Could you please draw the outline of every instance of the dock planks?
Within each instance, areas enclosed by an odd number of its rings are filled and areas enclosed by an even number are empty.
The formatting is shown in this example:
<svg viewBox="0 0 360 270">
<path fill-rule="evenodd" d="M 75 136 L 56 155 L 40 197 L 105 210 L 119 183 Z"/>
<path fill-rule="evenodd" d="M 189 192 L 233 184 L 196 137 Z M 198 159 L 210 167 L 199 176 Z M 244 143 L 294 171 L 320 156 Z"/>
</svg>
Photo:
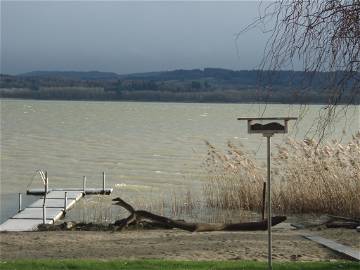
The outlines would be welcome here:
<svg viewBox="0 0 360 270">
<path fill-rule="evenodd" d="M 315 242 L 324 246 L 332 250 L 342 254 L 354 260 L 359 261 L 360 261 L 360 251 L 352 248 L 348 246 L 343 245 L 332 240 L 327 239 L 319 236 L 307 234 L 304 234 L 303 237 L 304 237 Z"/>
<path fill-rule="evenodd" d="M 46 203 L 46 207 L 49 208 L 63 208 L 64 206 L 64 199 L 48 199 L 47 197 Z M 43 201 L 42 199 L 36 201 L 27 207 L 28 208 L 41 208 L 42 210 Z M 76 200 L 74 199 L 69 199 L 68 197 L 67 204 L 68 208 L 70 208 L 75 204 Z"/>
<path fill-rule="evenodd" d="M 52 224 L 61 218 L 62 218 L 65 212 L 75 205 L 75 203 L 81 199 L 85 194 L 102 194 L 109 195 L 114 190 L 111 188 L 104 189 L 88 188 L 84 190 L 75 188 L 73 189 L 52 189 L 47 193 L 46 200 L 46 224 Z M 43 197 L 42 197 L 0 225 L 0 231 L 32 231 L 37 229 L 38 225 L 43 224 Z M 44 196 L 44 189 L 37 189 L 33 190 L 28 190 L 26 194 Z M 65 208 L 65 192 L 67 192 L 67 203 Z"/>
<path fill-rule="evenodd" d="M 18 221 L 20 220 L 9 218 L 11 219 L 9 219 L 0 225 L 0 231 L 13 231 L 17 232 L 24 231 L 32 231 L 36 230 L 38 225 L 42 223 L 42 220 L 39 221 L 39 219 L 28 219 L 24 220 L 21 222 Z M 48 220 L 47 219 L 46 224 L 53 224 L 53 220 Z"/>
</svg>

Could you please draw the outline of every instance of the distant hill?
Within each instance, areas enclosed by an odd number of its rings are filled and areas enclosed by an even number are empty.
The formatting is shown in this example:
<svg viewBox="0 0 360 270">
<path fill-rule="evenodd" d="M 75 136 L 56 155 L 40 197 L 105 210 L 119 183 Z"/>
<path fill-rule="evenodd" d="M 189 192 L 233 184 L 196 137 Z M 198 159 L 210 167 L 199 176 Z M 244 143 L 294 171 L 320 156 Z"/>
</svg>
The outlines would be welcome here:
<svg viewBox="0 0 360 270">
<path fill-rule="evenodd" d="M 219 84 L 227 84 L 247 86 L 256 86 L 263 85 L 300 87 L 311 81 L 311 87 L 320 87 L 326 84 L 331 73 L 311 73 L 296 71 L 276 71 L 276 72 L 252 70 L 243 70 L 237 71 L 219 68 L 204 68 L 203 70 L 199 69 L 184 70 L 182 69 L 177 70 L 126 74 L 121 75 L 111 72 L 89 71 L 34 71 L 18 75 L 17 77 L 37 79 L 53 79 L 65 81 L 67 80 L 78 81 L 101 81 L 124 80 L 168 81 L 209 80 Z"/>
<path fill-rule="evenodd" d="M 243 70 L 237 71 L 219 68 L 204 68 L 203 70 L 199 69 L 185 70 L 180 69 L 178 70 L 125 75 L 121 76 L 124 79 L 162 81 L 208 80 L 211 80 L 217 84 L 239 86 L 248 86 L 257 87 L 261 86 L 272 87 L 286 87 L 301 88 L 308 87 L 315 89 L 326 88 L 327 84 L 335 77 L 343 77 L 345 73 L 340 71 L 335 73 L 325 72 L 309 72 L 285 70 L 283 71 L 271 71 L 249 70 Z"/>
<path fill-rule="evenodd" d="M 119 79 L 120 76 L 118 74 L 111 72 L 89 71 L 84 72 L 82 71 L 31 71 L 33 72 L 24 73 L 17 76 L 23 77 L 42 78 L 53 78 L 67 80 L 114 80 Z"/>
</svg>

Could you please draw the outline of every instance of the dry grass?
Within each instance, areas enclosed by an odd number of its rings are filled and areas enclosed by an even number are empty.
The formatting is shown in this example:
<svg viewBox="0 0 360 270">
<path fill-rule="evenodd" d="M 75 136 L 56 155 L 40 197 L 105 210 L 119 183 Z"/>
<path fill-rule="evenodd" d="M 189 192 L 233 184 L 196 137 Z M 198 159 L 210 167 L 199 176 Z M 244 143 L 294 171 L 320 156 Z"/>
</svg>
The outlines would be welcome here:
<svg viewBox="0 0 360 270">
<path fill-rule="evenodd" d="M 195 209 L 199 209 L 199 202 L 194 201 L 190 189 L 184 189 L 180 188 L 176 191 L 172 191 L 168 194 L 158 192 L 154 193 L 151 191 L 146 193 L 142 192 L 135 193 L 128 191 L 126 195 L 119 187 L 115 188 L 113 196 L 105 196 L 99 195 L 86 197 L 77 204 L 74 210 L 69 213 L 67 219 L 72 220 L 77 220 L 86 223 L 107 224 L 112 223 L 117 220 L 128 216 L 129 214 L 126 210 L 118 206 L 112 204 L 112 199 L 115 197 L 120 196 L 129 203 L 136 209 L 146 210 L 161 215 L 168 216 L 174 218 L 179 218 L 192 217 L 195 212 Z"/>
<path fill-rule="evenodd" d="M 297 142 L 289 139 L 283 147 L 278 146 L 278 155 L 274 158 L 276 167 L 280 168 L 277 175 L 280 180 L 274 193 L 274 199 L 275 205 L 278 209 L 286 212 L 305 213 L 309 212 L 342 215 L 353 217 L 360 217 L 360 133 L 357 133 L 348 144 L 342 144 L 335 140 L 318 147 L 317 142 L 310 140 L 305 140 L 301 142 Z"/>
<path fill-rule="evenodd" d="M 110 224 L 112 221 L 113 223 L 114 211 L 113 207 L 110 207 L 112 203 L 110 198 L 107 196 L 97 195 L 93 195 L 95 196 L 86 197 L 78 202 L 74 209 L 70 213 L 70 219 L 74 219 L 81 222 L 86 223 Z"/>
<path fill-rule="evenodd" d="M 225 209 L 217 207 L 209 207 L 204 203 L 203 198 L 199 196 L 199 192 L 192 192 L 189 188 L 183 187 L 168 193 L 164 193 L 151 191 L 141 191 L 137 192 L 126 190 L 126 192 L 120 188 L 115 189 L 113 196 L 90 196 L 80 201 L 75 207 L 66 217 L 66 220 L 73 221 L 79 221 L 84 223 L 107 224 L 112 223 L 119 219 L 127 217 L 129 213 L 121 207 L 112 204 L 111 198 L 119 196 L 132 205 L 136 209 L 140 209 L 149 211 L 153 213 L 176 219 L 183 219 L 192 222 L 217 223 L 232 223 L 257 219 L 259 215 L 253 212 L 241 210 L 237 208 L 231 209 Z"/>
<path fill-rule="evenodd" d="M 275 146 L 275 153 L 272 158 L 272 205 L 276 213 L 293 214 L 332 214 L 353 217 L 360 217 L 360 134 L 358 132 L 347 145 L 334 141 L 320 145 L 311 140 L 297 141 L 289 139 L 282 146 Z M 150 211 L 154 213 L 176 219 L 185 219 L 189 221 L 221 223 L 231 223 L 257 219 L 262 206 L 262 196 L 263 184 L 266 174 L 266 168 L 258 164 L 253 156 L 245 151 L 243 147 L 230 142 L 227 145 L 227 154 L 220 151 L 207 141 L 208 153 L 205 165 L 208 175 L 203 187 L 203 197 L 189 187 L 181 187 L 165 193 L 158 190 L 129 190 L 126 186 L 120 185 L 114 191 L 113 197 L 120 196 L 136 208 Z M 71 211 L 68 219 L 97 223 L 110 223 L 125 217 L 129 214 L 124 209 L 112 205 L 111 196 L 89 196 L 77 205 L 75 211 Z"/>
<path fill-rule="evenodd" d="M 208 171 L 208 180 L 204 186 L 204 195 L 207 206 L 212 208 L 227 209 L 234 209 L 257 210 L 261 209 L 261 204 L 262 188 L 264 176 L 264 170 L 256 164 L 253 159 L 249 158 L 250 155 L 230 142 L 228 142 L 228 155 L 223 154 L 212 145 L 206 141 L 208 148 L 208 154 L 205 165 Z"/>
<path fill-rule="evenodd" d="M 332 214 L 353 217 L 360 217 L 360 133 L 356 133 L 350 142 L 344 144 L 334 141 L 320 145 L 312 140 L 297 141 L 289 139 L 281 146 L 276 146 L 277 152 L 273 155 L 272 174 L 273 181 L 272 192 L 274 210 L 280 213 L 319 213 Z M 257 165 L 254 158 L 249 154 L 243 151 L 241 147 L 228 142 L 228 153 L 224 154 L 206 141 L 208 147 L 208 157 L 206 161 L 206 167 L 208 171 L 208 180 L 204 185 L 204 195 L 208 206 L 225 209 L 240 209 L 260 211 L 262 203 L 262 187 L 266 172 L 264 168 Z"/>
</svg>

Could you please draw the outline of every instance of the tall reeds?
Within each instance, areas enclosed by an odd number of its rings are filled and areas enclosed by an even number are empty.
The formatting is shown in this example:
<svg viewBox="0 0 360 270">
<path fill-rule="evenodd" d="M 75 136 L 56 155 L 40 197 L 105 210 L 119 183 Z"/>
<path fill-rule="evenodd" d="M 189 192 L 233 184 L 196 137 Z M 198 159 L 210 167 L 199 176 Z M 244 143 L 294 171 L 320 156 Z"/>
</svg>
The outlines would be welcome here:
<svg viewBox="0 0 360 270">
<path fill-rule="evenodd" d="M 360 217 L 360 133 L 356 133 L 348 143 L 342 144 L 335 140 L 328 143 L 319 144 L 313 140 L 296 141 L 289 138 L 284 145 L 278 145 L 273 156 L 272 173 L 273 184 L 272 189 L 273 200 L 271 205 L 275 211 L 281 213 L 315 213 L 330 214 L 354 217 Z M 204 193 L 206 202 L 209 207 L 215 207 L 225 209 L 232 209 L 236 208 L 254 211 L 260 211 L 262 203 L 262 186 L 265 179 L 266 168 L 259 166 L 255 161 L 254 157 L 244 151 L 242 147 L 229 142 L 228 144 L 227 155 L 221 152 L 207 141 L 208 151 L 208 157 L 205 164 L 208 172 L 208 179 L 204 185 Z"/>
<path fill-rule="evenodd" d="M 208 176 L 207 181 L 204 185 L 204 195 L 207 206 L 212 208 L 231 209 L 257 210 L 261 208 L 262 185 L 264 177 L 264 170 L 260 167 L 250 157 L 248 153 L 244 152 L 241 148 L 236 146 L 230 142 L 228 142 L 228 153 L 224 154 L 219 151 L 212 145 L 206 141 L 208 148 L 208 153 L 206 161 L 206 168 L 208 171 Z"/>
<path fill-rule="evenodd" d="M 284 146 L 278 146 L 278 154 L 274 157 L 275 165 L 279 168 L 278 173 L 278 177 L 280 180 L 274 193 L 276 207 L 280 210 L 287 212 L 303 213 L 305 212 L 333 214 L 354 217 L 360 217 L 360 133 L 356 133 L 347 144 L 342 144 L 335 140 L 319 146 L 317 142 L 313 140 L 305 140 L 301 142 L 289 139 Z"/>
</svg>

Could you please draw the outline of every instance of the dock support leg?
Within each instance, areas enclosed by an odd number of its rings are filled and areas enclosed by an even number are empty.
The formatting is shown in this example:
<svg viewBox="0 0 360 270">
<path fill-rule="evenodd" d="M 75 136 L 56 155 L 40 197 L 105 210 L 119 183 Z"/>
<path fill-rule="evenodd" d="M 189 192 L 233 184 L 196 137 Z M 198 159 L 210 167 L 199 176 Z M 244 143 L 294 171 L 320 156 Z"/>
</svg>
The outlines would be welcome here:
<svg viewBox="0 0 360 270">
<path fill-rule="evenodd" d="M 18 204 L 19 202 L 18 207 L 18 212 L 21 212 L 22 210 L 22 194 L 20 193 L 18 193 Z"/>
</svg>

